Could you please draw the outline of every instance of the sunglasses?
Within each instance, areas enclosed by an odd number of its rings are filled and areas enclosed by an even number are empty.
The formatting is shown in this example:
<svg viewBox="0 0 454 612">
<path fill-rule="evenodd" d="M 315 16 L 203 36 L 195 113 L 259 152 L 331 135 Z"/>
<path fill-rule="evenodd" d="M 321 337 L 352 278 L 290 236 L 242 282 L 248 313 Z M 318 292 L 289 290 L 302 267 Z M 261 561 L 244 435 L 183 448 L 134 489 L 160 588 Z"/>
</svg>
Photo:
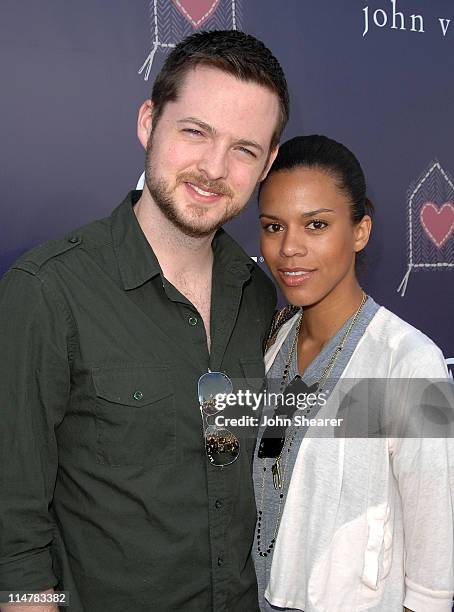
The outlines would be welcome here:
<svg viewBox="0 0 454 612">
<path fill-rule="evenodd" d="M 284 425 L 267 425 L 264 430 L 258 446 L 258 450 L 257 454 L 259 458 L 276 458 L 280 457 L 284 447 L 288 428 Z M 300 376 L 296 376 L 289 384 L 284 392 L 284 399 L 290 396 L 298 397 L 299 394 L 315 394 L 319 387 L 318 382 L 310 386 L 303 382 Z M 279 407 L 275 408 L 274 415 L 288 419 L 292 419 L 297 409 L 294 402 L 285 402 Z"/>
<path fill-rule="evenodd" d="M 216 400 L 217 396 L 225 396 L 233 392 L 233 385 L 231 380 L 226 374 L 219 372 L 209 372 L 202 375 L 198 381 L 198 396 L 204 429 L 205 446 L 207 457 L 212 465 L 223 467 L 232 463 L 238 458 L 240 451 L 240 446 L 238 438 L 229 430 L 211 423 L 212 418 L 221 412 L 223 408 L 219 406 Z"/>
</svg>

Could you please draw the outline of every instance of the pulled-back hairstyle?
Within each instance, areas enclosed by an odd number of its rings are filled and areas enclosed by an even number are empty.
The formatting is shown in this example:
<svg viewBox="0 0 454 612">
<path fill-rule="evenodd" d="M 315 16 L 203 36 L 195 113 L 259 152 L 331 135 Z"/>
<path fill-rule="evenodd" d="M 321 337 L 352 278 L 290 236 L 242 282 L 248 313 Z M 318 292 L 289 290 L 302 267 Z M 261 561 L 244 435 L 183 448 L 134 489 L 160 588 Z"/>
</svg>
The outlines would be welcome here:
<svg viewBox="0 0 454 612">
<path fill-rule="evenodd" d="M 280 64 L 268 48 L 260 41 L 251 35 L 235 30 L 197 32 L 186 38 L 175 47 L 168 56 L 154 83 L 151 95 L 153 106 L 153 120 L 156 125 L 167 102 L 177 100 L 181 85 L 188 71 L 199 65 L 204 65 L 217 68 L 243 81 L 250 81 L 266 87 L 278 96 L 280 109 L 279 119 L 272 137 L 271 148 L 277 145 L 289 117 L 289 98 L 286 80 Z"/>
<path fill-rule="evenodd" d="M 366 214 L 372 216 L 374 211 L 373 205 L 366 195 L 366 183 L 364 173 L 358 160 L 352 152 L 344 145 L 323 135 L 309 135 L 307 136 L 298 136 L 284 143 L 280 148 L 277 156 L 268 174 L 268 178 L 275 172 L 291 170 L 300 167 L 305 167 L 317 169 L 324 171 L 335 179 L 339 188 L 344 192 L 351 202 L 351 219 L 354 224 L 358 223 Z M 265 180 L 260 187 L 267 181 Z"/>
</svg>

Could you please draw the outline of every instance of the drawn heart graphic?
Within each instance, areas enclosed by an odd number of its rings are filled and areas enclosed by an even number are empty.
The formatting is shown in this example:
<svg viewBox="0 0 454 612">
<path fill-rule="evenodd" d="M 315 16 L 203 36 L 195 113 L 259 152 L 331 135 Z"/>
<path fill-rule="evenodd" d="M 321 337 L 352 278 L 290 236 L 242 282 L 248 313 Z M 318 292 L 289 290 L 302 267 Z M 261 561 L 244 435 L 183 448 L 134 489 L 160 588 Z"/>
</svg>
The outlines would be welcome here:
<svg viewBox="0 0 454 612">
<path fill-rule="evenodd" d="M 220 0 L 172 0 L 179 11 L 189 22 L 194 28 L 199 28 L 214 12 Z"/>
<path fill-rule="evenodd" d="M 434 244 L 439 248 L 443 246 L 454 232 L 454 204 L 451 202 L 446 202 L 439 208 L 434 202 L 426 202 L 421 209 L 420 214 L 420 220 L 425 232 Z"/>
</svg>

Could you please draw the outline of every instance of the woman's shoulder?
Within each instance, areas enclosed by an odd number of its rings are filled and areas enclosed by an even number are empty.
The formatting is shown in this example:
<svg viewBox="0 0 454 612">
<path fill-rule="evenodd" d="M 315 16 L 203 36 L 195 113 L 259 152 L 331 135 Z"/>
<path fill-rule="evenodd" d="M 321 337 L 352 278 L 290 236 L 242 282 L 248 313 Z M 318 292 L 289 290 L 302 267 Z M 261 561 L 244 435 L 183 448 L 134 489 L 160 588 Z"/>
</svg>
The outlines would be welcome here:
<svg viewBox="0 0 454 612">
<path fill-rule="evenodd" d="M 272 347 L 275 342 L 280 331 L 284 325 L 298 313 L 300 312 L 300 307 L 290 304 L 276 311 L 272 320 L 268 336 L 264 347 L 266 351 Z"/>
<path fill-rule="evenodd" d="M 393 358 L 395 364 L 408 361 L 415 367 L 418 362 L 421 367 L 427 367 L 429 363 L 438 365 L 446 370 L 443 354 L 439 347 L 424 333 L 386 308 L 381 306 L 377 311 L 368 328 L 368 336 L 382 351 L 388 349 Z"/>
<path fill-rule="evenodd" d="M 394 346 L 398 343 L 402 346 L 402 342 L 407 348 L 427 347 L 432 346 L 438 349 L 437 345 L 423 332 L 383 306 L 380 306 L 371 323 L 370 329 L 372 333 L 377 334 L 387 339 Z"/>
</svg>

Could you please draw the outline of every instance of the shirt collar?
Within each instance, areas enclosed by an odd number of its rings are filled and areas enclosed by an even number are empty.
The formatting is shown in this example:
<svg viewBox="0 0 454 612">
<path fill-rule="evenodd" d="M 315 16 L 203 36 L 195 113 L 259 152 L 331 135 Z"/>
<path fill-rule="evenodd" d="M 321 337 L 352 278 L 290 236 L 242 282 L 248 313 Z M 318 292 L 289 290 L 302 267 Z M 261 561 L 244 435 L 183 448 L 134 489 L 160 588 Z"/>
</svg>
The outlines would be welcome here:
<svg viewBox="0 0 454 612">
<path fill-rule="evenodd" d="M 130 192 L 122 203 L 111 214 L 111 228 L 114 250 L 117 258 L 120 275 L 125 290 L 135 289 L 162 272 L 158 260 L 146 238 L 139 224 L 133 209 L 134 204 L 139 200 L 142 192 L 137 190 Z M 227 232 L 221 228 L 215 234 L 212 244 L 214 255 L 215 267 L 218 274 L 222 271 L 228 272 L 232 278 L 242 283 L 250 277 L 250 272 L 254 265 L 251 259 Z"/>
<path fill-rule="evenodd" d="M 131 191 L 124 200 L 113 212 L 111 216 L 111 227 L 114 250 L 117 258 L 120 275 L 125 290 L 135 289 L 153 277 L 161 273 L 161 269 L 158 261 L 141 228 L 132 207 L 141 196 L 141 191 Z"/>
<path fill-rule="evenodd" d="M 213 239 L 212 245 L 214 256 L 214 270 L 216 270 L 216 274 L 228 273 L 232 281 L 241 284 L 249 278 L 254 265 L 253 261 L 230 235 L 224 230 L 221 227 L 216 233 Z"/>
</svg>

